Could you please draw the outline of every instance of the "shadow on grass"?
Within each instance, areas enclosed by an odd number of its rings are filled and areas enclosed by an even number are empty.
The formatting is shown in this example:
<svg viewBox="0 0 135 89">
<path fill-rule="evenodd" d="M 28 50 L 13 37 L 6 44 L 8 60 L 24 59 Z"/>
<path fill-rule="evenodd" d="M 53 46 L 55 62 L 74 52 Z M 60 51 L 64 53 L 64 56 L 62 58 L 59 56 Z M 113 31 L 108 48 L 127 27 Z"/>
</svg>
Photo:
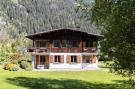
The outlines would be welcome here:
<svg viewBox="0 0 135 89">
<path fill-rule="evenodd" d="M 6 81 L 11 84 L 18 86 L 28 88 L 26 89 L 135 89 L 135 88 L 131 87 L 133 88 L 131 88 L 127 85 L 123 84 L 114 84 L 116 83 L 112 84 L 96 83 L 92 83 L 80 80 L 64 79 L 55 79 L 39 78 L 23 77 L 17 77 L 13 78 L 8 78 Z"/>
</svg>

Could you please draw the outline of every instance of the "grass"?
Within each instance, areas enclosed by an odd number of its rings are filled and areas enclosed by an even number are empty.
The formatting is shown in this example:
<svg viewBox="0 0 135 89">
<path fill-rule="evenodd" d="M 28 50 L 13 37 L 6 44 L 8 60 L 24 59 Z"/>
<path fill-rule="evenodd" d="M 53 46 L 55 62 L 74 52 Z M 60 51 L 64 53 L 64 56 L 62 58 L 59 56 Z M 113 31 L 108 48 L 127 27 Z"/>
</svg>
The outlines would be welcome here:
<svg viewBox="0 0 135 89">
<path fill-rule="evenodd" d="M 1 68 L 0 69 L 0 89 L 135 89 L 135 87 L 132 87 L 125 82 L 127 82 L 127 78 L 124 78 L 120 76 L 110 73 L 106 72 L 108 71 L 103 71 L 104 69 L 99 70 L 85 71 L 49 71 L 40 72 L 32 71 L 23 71 L 23 70 L 15 72 L 10 71 L 6 71 Z"/>
</svg>

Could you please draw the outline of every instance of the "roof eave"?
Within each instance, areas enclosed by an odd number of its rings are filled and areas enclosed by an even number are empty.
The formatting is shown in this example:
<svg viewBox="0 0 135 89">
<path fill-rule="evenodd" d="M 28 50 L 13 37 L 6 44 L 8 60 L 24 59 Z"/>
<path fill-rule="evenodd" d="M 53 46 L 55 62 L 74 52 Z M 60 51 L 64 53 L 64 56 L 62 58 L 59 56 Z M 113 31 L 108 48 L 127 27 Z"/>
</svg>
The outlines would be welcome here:
<svg viewBox="0 0 135 89">
<path fill-rule="evenodd" d="M 24 37 L 31 39 L 32 39 L 33 36 L 40 35 L 51 32 L 63 30 L 70 30 L 84 33 L 91 35 L 98 36 L 99 37 L 103 37 L 103 35 L 90 33 L 83 31 L 82 31 L 78 28 L 74 29 L 64 28 L 59 28 L 61 29 L 56 29 L 48 31 L 39 32 L 39 33 L 30 34 Z M 77 29 L 78 29 L 78 30 L 77 31 Z"/>
</svg>

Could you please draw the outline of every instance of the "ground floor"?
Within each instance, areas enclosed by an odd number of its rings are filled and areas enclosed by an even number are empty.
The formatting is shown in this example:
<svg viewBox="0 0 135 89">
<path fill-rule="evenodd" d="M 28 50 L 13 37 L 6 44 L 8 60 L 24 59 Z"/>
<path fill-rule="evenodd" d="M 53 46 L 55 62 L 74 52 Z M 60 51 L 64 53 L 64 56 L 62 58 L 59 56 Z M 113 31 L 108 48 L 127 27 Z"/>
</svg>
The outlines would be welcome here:
<svg viewBox="0 0 135 89">
<path fill-rule="evenodd" d="M 32 63 L 33 69 L 77 69 L 75 70 L 80 69 L 95 69 L 99 67 L 97 67 L 98 63 L 97 54 L 91 53 L 88 54 L 87 52 L 87 54 L 83 53 L 55 53 L 45 54 L 41 53 L 43 54 L 37 53 L 39 54 L 33 54 L 32 57 Z"/>
</svg>

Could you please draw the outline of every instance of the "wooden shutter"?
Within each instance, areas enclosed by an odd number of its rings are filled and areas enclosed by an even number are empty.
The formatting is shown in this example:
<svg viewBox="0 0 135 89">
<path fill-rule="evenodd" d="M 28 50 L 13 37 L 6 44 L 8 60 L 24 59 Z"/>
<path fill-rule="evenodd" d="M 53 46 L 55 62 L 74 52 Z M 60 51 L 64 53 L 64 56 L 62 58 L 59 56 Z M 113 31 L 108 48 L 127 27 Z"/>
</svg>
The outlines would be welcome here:
<svg viewBox="0 0 135 89">
<path fill-rule="evenodd" d="M 64 63 L 64 55 L 63 55 L 59 58 L 61 58 L 60 61 L 62 63 Z"/>
<path fill-rule="evenodd" d="M 38 64 L 39 64 L 40 59 L 39 61 L 39 55 L 36 55 L 36 60 L 35 60 L 37 65 Z"/>
<path fill-rule="evenodd" d="M 48 56 L 45 56 L 45 65 L 49 66 L 47 65 L 49 65 L 49 60 Z"/>
<path fill-rule="evenodd" d="M 50 63 L 54 63 L 54 56 L 52 55 L 50 55 Z"/>
<path fill-rule="evenodd" d="M 66 60 L 67 63 L 70 64 L 71 64 L 71 56 L 69 55 L 67 55 Z"/>
<path fill-rule="evenodd" d="M 97 59 L 96 55 L 93 55 L 92 58 L 92 63 L 96 63 L 96 59 Z"/>
<path fill-rule="evenodd" d="M 81 58 L 78 54 L 77 59 L 77 63 L 81 63 Z"/>
</svg>

